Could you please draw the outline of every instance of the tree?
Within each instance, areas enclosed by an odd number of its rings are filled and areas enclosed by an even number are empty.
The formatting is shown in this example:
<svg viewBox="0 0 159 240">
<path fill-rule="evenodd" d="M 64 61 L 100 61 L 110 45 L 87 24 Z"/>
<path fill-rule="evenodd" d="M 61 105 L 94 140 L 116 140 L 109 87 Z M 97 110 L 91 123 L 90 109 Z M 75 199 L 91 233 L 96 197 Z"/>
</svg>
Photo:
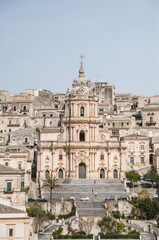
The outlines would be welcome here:
<svg viewBox="0 0 159 240">
<path fill-rule="evenodd" d="M 42 228 L 42 224 L 46 221 L 48 220 L 48 218 L 45 211 L 38 206 L 32 206 L 31 208 L 27 209 L 27 212 L 30 217 L 34 217 L 35 231 L 35 232 L 39 232 L 39 230 L 43 230 L 40 228 Z"/>
<path fill-rule="evenodd" d="M 140 179 L 140 175 L 138 174 L 139 173 L 133 170 L 132 170 L 130 171 L 129 171 L 125 173 L 126 177 L 129 181 L 131 181 L 133 188 L 133 193 L 134 191 L 134 182 L 138 182 Z"/>
<path fill-rule="evenodd" d="M 130 202 L 133 204 L 134 208 L 131 210 L 133 211 L 132 214 L 133 215 L 143 219 L 143 217 L 148 220 L 153 219 L 157 218 L 156 217 L 159 213 L 159 203 L 157 199 L 151 199 L 147 197 L 147 198 L 136 201 L 132 202 L 134 201 Z"/>
<path fill-rule="evenodd" d="M 159 181 L 159 175 L 156 169 L 157 168 L 152 168 L 149 170 L 148 171 L 144 176 L 144 179 L 152 183 L 152 187 L 153 185 L 154 181 L 157 185 Z"/>
<path fill-rule="evenodd" d="M 125 231 L 125 227 L 126 227 L 123 221 L 119 221 L 118 223 L 117 221 L 117 231 L 120 232 L 124 232 Z"/>
<path fill-rule="evenodd" d="M 49 188 L 50 188 L 50 201 L 52 201 L 52 193 L 53 189 L 59 188 L 60 186 L 58 183 L 58 179 L 54 176 L 53 176 L 51 171 L 51 175 L 48 176 L 47 179 L 45 186 Z"/>
<path fill-rule="evenodd" d="M 104 233 L 109 233 L 114 232 L 117 228 L 117 223 L 110 217 L 104 217 L 103 219 L 98 222 L 98 225 Z"/>
</svg>

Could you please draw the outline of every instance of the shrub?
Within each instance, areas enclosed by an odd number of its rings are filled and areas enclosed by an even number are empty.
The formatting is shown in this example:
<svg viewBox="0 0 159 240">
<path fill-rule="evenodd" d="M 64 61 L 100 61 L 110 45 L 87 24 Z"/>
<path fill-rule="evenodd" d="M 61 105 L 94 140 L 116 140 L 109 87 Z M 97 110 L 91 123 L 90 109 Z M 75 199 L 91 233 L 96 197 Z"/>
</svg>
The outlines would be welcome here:
<svg viewBox="0 0 159 240">
<path fill-rule="evenodd" d="M 69 218 L 75 215 L 76 211 L 76 208 L 73 204 L 71 212 L 67 214 L 57 216 L 59 217 L 59 219 L 65 218 L 63 219 L 65 219 Z"/>
<path fill-rule="evenodd" d="M 55 220 L 55 215 L 54 215 L 49 212 L 47 214 L 48 219 L 51 220 Z"/>
<path fill-rule="evenodd" d="M 117 211 L 112 211 L 112 216 L 118 219 L 122 218 L 121 217 L 121 215 L 120 211 L 116 210 Z"/>
</svg>

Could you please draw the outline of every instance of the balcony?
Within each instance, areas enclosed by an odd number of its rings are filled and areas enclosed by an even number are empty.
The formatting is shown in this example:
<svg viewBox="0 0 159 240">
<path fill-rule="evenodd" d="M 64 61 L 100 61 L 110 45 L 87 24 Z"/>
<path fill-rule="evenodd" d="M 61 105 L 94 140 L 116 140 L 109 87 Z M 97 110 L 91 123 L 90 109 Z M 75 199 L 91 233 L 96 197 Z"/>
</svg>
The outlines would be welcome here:
<svg viewBox="0 0 159 240">
<path fill-rule="evenodd" d="M 12 189 L 4 189 L 4 193 L 7 194 L 12 194 L 14 192 L 14 188 L 10 188 Z"/>
<path fill-rule="evenodd" d="M 146 125 L 149 126 L 155 126 L 156 124 L 156 122 L 150 121 L 146 122 Z"/>
<path fill-rule="evenodd" d="M 7 127 L 20 127 L 20 124 L 15 124 L 17 123 L 13 124 L 15 123 L 11 124 L 8 124 Z"/>
</svg>

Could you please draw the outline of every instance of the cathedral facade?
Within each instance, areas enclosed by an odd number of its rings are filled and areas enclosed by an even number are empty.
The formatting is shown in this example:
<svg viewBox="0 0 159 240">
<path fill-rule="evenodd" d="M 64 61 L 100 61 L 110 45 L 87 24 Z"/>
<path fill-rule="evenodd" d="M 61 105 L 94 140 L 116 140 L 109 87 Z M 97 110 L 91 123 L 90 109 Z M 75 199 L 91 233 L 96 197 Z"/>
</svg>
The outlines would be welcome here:
<svg viewBox="0 0 159 240">
<path fill-rule="evenodd" d="M 72 86 L 72 90 L 67 92 L 65 100 L 65 110 L 63 115 L 57 128 L 45 128 L 41 130 L 40 137 L 40 145 L 38 151 L 37 167 L 38 173 L 38 177 L 43 181 L 51 172 L 56 178 L 61 178 L 80 179 L 78 178 L 95 179 L 104 178 L 109 179 L 118 178 L 123 179 L 127 167 L 125 159 L 126 149 L 119 140 L 110 140 L 107 130 L 99 127 L 100 123 L 100 118 L 98 112 L 99 103 L 95 88 L 95 84 L 88 80 L 86 80 L 82 63 L 81 64 L 78 80 L 74 80 Z"/>
</svg>

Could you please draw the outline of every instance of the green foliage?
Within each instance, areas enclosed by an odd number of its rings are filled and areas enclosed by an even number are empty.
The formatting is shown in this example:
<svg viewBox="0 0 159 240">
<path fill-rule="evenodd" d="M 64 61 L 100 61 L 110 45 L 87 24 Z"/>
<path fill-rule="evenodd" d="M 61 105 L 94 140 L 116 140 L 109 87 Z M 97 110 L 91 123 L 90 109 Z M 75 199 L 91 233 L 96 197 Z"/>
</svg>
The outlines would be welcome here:
<svg viewBox="0 0 159 240">
<path fill-rule="evenodd" d="M 141 113 L 138 113 L 131 116 L 135 117 L 136 120 L 142 120 L 142 116 Z"/>
<path fill-rule="evenodd" d="M 141 219 L 146 218 L 147 220 L 154 219 L 155 219 L 159 213 L 159 201 L 156 199 L 144 198 L 146 199 L 142 199 L 137 201 L 129 201 L 134 207 L 132 211 L 132 215 L 135 216 L 136 216 Z"/>
<path fill-rule="evenodd" d="M 116 210 L 118 211 L 112 211 L 112 216 L 118 219 L 122 218 L 121 217 L 121 215 L 120 211 Z"/>
<path fill-rule="evenodd" d="M 50 188 L 50 202 L 52 199 L 52 190 L 60 187 L 59 183 L 58 185 L 58 179 L 54 176 L 53 176 L 51 171 L 51 175 L 49 175 L 46 181 L 46 182 L 45 186 L 49 188 Z"/>
<path fill-rule="evenodd" d="M 66 234 L 68 235 L 63 235 L 61 234 L 63 229 L 62 228 L 58 228 L 60 229 L 54 231 L 53 234 L 53 238 L 56 239 L 91 239 L 94 237 L 92 236 L 94 235 L 90 234 L 85 235 L 87 234 L 83 231 L 78 232 L 74 233 L 70 234 L 72 235 Z"/>
<path fill-rule="evenodd" d="M 140 176 L 136 171 L 132 170 L 125 173 L 127 179 L 132 182 L 136 182 L 140 181 Z"/>
<path fill-rule="evenodd" d="M 41 217 L 46 216 L 46 212 L 39 207 L 37 206 L 33 206 L 29 208 L 28 207 L 27 212 L 30 217 L 39 217 L 37 218 Z"/>
<path fill-rule="evenodd" d="M 111 233 L 103 234 L 102 232 L 100 235 L 101 239 L 139 239 L 140 235 L 139 232 L 135 231 L 131 231 L 127 234 L 123 234 L 115 232 Z"/>
<path fill-rule="evenodd" d="M 118 222 L 117 223 L 117 231 L 120 232 L 124 232 L 125 230 L 125 226 L 124 222 L 120 221 Z"/>
<path fill-rule="evenodd" d="M 117 223 L 110 217 L 106 217 L 106 216 L 102 218 L 103 219 L 98 222 L 98 226 L 101 228 L 102 232 L 106 233 L 110 232 L 108 233 L 114 232 L 117 228 Z"/>
<path fill-rule="evenodd" d="M 157 172 L 156 168 L 152 168 L 144 175 L 144 179 L 151 182 L 153 185 L 154 182 L 157 183 L 159 182 L 159 174 Z"/>
<path fill-rule="evenodd" d="M 55 215 L 54 215 L 49 212 L 46 214 L 48 219 L 51 220 L 55 220 Z"/>
<path fill-rule="evenodd" d="M 76 208 L 73 204 L 71 212 L 67 214 L 63 215 L 60 215 L 58 216 L 60 220 L 61 219 L 64 218 L 65 219 L 69 218 L 75 215 L 76 211 Z"/>
</svg>

